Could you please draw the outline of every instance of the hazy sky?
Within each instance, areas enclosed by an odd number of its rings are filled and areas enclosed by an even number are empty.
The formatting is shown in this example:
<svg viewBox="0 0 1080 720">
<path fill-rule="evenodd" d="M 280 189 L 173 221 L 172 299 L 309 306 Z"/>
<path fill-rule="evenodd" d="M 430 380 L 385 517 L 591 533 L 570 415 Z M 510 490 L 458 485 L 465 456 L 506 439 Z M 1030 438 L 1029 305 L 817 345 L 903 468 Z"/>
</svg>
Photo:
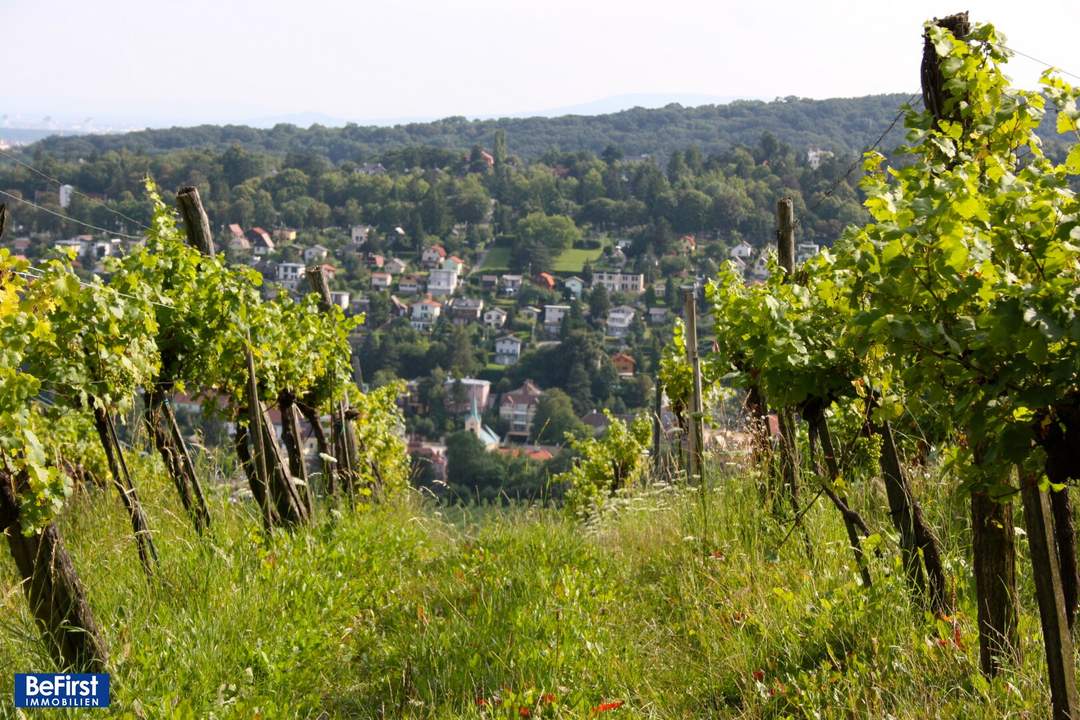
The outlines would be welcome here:
<svg viewBox="0 0 1080 720">
<path fill-rule="evenodd" d="M 967 8 L 974 20 L 994 22 L 1015 48 L 1080 73 L 1080 0 L 972 0 L 957 6 L 922 0 L 850 0 L 757 2 L 717 0 L 393 0 L 368 1 L 196 0 L 170 4 L 155 0 L 0 0 L 0 66 L 7 69 L 0 115 L 112 118 L 150 124 L 236 121 L 298 112 L 317 112 L 348 119 L 500 115 L 545 110 L 630 93 L 764 97 L 794 95 L 818 98 L 916 90 L 922 21 Z M 1009 70 L 1019 84 L 1032 85 L 1040 67 L 1017 57 Z"/>
</svg>

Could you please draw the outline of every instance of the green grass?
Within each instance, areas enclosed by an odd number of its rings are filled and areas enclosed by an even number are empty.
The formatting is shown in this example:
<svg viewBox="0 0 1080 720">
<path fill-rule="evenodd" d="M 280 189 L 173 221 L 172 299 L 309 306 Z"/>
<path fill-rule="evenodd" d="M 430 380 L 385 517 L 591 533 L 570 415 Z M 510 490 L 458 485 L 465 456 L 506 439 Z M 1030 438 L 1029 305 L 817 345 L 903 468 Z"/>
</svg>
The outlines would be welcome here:
<svg viewBox="0 0 1080 720">
<path fill-rule="evenodd" d="M 488 251 L 483 263 L 479 269 L 480 271 L 495 272 L 505 272 L 509 270 L 512 251 L 511 247 L 507 245 L 494 245 Z"/>
<path fill-rule="evenodd" d="M 202 540 L 189 529 L 160 473 L 147 460 L 132 457 L 162 562 L 157 580 L 145 581 L 115 493 L 92 490 L 73 498 L 60 525 L 110 645 L 115 715 L 142 718 L 513 718 L 527 705 L 533 717 L 587 718 L 600 702 L 625 702 L 611 718 L 1043 717 L 1047 704 L 1036 615 L 1030 601 L 1030 578 L 1024 577 L 1024 664 L 990 686 L 978 677 L 975 617 L 962 548 L 945 544 L 951 571 L 960 579 L 959 648 L 951 627 L 912 610 L 889 544 L 872 569 L 876 584 L 867 590 L 857 584 L 841 523 L 823 500 L 806 516 L 816 552 L 808 561 L 797 535 L 780 547 L 786 528 L 764 509 L 753 480 L 741 474 L 721 479 L 709 496 L 709 532 L 703 532 L 697 493 L 658 489 L 618 504 L 603 520 L 584 526 L 551 509 L 442 509 L 412 495 L 391 506 L 322 512 L 316 526 L 264 540 L 251 501 L 233 500 L 222 486 L 211 495 L 215 531 Z M 6 559 L 0 563 L 0 697 L 11 698 L 12 672 L 53 670 L 14 581 L 14 565 Z M 963 507 L 943 496 L 929 515 L 937 527 L 957 527 L 964 521 Z M 859 507 L 886 507 L 878 488 L 852 495 Z M 869 516 L 877 528 L 887 521 L 881 512 Z M 5 698 L 0 717 L 16 716 Z M 78 717 L 55 710 L 48 717 Z"/>
<path fill-rule="evenodd" d="M 554 259 L 552 271 L 558 273 L 576 273 L 581 272 L 587 262 L 594 262 L 603 254 L 603 248 L 587 249 L 572 248 L 563 251 Z"/>
</svg>

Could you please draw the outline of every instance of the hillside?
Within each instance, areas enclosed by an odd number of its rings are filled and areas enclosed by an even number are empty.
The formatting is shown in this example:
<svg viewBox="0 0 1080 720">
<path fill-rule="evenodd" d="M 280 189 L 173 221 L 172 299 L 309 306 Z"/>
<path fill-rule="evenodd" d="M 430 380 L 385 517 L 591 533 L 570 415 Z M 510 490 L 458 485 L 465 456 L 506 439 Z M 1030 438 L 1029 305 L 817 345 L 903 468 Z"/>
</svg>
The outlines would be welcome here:
<svg viewBox="0 0 1080 720">
<path fill-rule="evenodd" d="M 433 122 L 381 127 L 347 126 L 339 129 L 315 125 L 308 129 L 282 124 L 266 130 L 243 126 L 212 126 L 148 130 L 123 134 L 47 138 L 32 148 L 63 159 L 122 149 L 142 153 L 159 153 L 188 148 L 224 149 L 237 144 L 249 150 L 280 154 L 300 150 L 316 152 L 335 162 L 370 158 L 395 148 L 418 145 L 439 148 L 466 149 L 475 144 L 490 146 L 496 130 L 503 129 L 511 139 L 511 153 L 533 160 L 552 150 L 601 152 L 607 145 L 615 145 L 628 155 L 666 155 L 695 143 L 706 154 L 722 151 L 736 145 L 754 145 L 766 130 L 795 148 L 819 147 L 842 153 L 858 153 L 872 142 L 910 96 L 906 94 L 886 94 L 863 97 L 815 100 L 790 97 L 771 102 L 745 101 L 689 108 L 677 104 L 658 109 L 637 108 L 616 113 L 592 116 L 570 115 L 552 118 L 538 117 L 472 121 L 456 116 Z"/>
</svg>

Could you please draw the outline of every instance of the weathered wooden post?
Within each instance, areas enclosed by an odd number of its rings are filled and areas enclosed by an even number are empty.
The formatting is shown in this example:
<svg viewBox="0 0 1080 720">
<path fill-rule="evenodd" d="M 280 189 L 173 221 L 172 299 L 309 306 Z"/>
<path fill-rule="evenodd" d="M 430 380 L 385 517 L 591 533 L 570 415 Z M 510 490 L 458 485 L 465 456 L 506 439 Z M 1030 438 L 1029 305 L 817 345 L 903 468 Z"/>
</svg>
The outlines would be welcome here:
<svg viewBox="0 0 1080 720">
<path fill-rule="evenodd" d="M 1055 542 L 1050 503 L 1046 492 L 1040 488 L 1039 476 L 1021 471 L 1019 478 L 1035 587 L 1038 603 L 1051 692 L 1053 720 L 1075 720 L 1080 717 L 1080 698 L 1077 691 L 1073 641 L 1066 617 L 1064 593 Z"/>
<path fill-rule="evenodd" d="M 781 477 L 790 503 L 797 519 L 799 514 L 798 501 L 799 469 L 800 464 L 797 429 L 794 410 L 788 406 L 777 410 L 777 415 L 781 441 L 780 462 Z M 778 263 L 786 274 L 786 278 L 789 282 L 794 274 L 795 256 L 794 223 L 793 204 L 791 198 L 783 198 L 778 201 L 777 208 L 778 227 L 777 232 Z"/>
<path fill-rule="evenodd" d="M 192 186 L 183 186 L 177 193 L 177 204 L 184 223 L 189 244 L 205 255 L 212 256 L 216 253 L 208 217 L 202 204 L 197 187 Z"/>
<path fill-rule="evenodd" d="M 691 368 L 692 376 L 691 404 L 688 421 L 689 430 L 688 435 L 689 446 L 688 479 L 702 481 L 703 449 L 702 415 L 702 390 L 699 351 L 697 341 L 697 317 L 695 292 L 694 288 L 683 288 L 683 295 L 686 318 L 686 343 L 687 361 Z"/>
<path fill-rule="evenodd" d="M 253 357 L 250 347 L 250 335 L 245 351 L 248 375 L 247 391 L 248 415 L 248 434 L 253 450 L 251 459 L 252 473 L 255 479 L 252 489 L 257 501 L 259 501 L 263 514 L 264 527 L 268 533 L 273 527 L 277 518 L 270 500 L 270 487 L 268 467 L 264 442 L 264 434 L 262 426 L 263 415 L 259 398 Z"/>
<path fill-rule="evenodd" d="M 148 577 L 153 576 L 158 559 L 147 520 L 137 493 L 128 471 L 112 420 L 105 408 L 96 400 L 92 400 L 94 424 L 107 460 L 114 485 L 129 516 L 143 569 Z"/>
</svg>

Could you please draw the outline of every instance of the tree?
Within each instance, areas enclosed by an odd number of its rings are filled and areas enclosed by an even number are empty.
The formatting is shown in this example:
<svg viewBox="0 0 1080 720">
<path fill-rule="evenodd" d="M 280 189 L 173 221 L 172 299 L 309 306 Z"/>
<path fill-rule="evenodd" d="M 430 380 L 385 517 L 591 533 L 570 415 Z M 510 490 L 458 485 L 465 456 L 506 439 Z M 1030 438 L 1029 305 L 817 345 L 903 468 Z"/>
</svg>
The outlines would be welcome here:
<svg viewBox="0 0 1080 720">
<path fill-rule="evenodd" d="M 589 304 L 591 319 L 594 324 L 602 323 L 606 317 L 611 305 L 609 295 L 605 286 L 599 284 L 591 289 L 589 296 Z"/>
<path fill-rule="evenodd" d="M 574 437 L 583 438 L 588 434 L 587 427 L 581 422 L 576 414 L 570 397 L 560 389 L 550 389 L 540 397 L 532 426 L 531 442 L 549 445 L 558 445 L 565 442 L 565 436 L 569 434 Z"/>
</svg>

